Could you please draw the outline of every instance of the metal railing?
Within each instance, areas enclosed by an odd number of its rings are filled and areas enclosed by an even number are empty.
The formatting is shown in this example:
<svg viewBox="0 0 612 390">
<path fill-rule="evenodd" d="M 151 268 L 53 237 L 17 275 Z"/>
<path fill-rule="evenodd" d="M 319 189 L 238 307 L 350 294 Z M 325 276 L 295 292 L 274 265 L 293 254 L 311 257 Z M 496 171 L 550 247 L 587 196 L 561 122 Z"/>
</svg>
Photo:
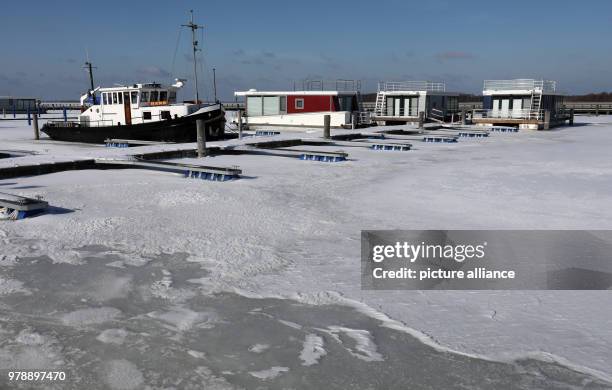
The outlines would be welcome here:
<svg viewBox="0 0 612 390">
<path fill-rule="evenodd" d="M 518 79 L 513 80 L 485 80 L 483 89 L 486 90 L 534 90 L 551 93 L 556 91 L 556 82 L 548 80 L 519 79 Z"/>
<path fill-rule="evenodd" d="M 536 120 L 543 120 L 544 116 L 544 110 L 536 110 L 524 109 L 516 110 L 512 109 L 510 110 L 473 110 L 473 119 L 483 119 L 487 118 L 500 119 L 513 119 Z"/>
<path fill-rule="evenodd" d="M 357 92 L 361 90 L 361 80 L 344 79 L 330 80 L 315 80 L 308 79 L 295 82 L 293 87 L 294 91 L 300 90 L 305 91 L 323 91 L 327 90 L 351 92 Z"/>
<path fill-rule="evenodd" d="M 445 92 L 446 88 L 444 83 L 440 82 L 422 81 L 405 81 L 401 82 L 378 82 L 378 91 L 381 92 L 408 91 L 418 91 L 441 92 Z"/>
</svg>

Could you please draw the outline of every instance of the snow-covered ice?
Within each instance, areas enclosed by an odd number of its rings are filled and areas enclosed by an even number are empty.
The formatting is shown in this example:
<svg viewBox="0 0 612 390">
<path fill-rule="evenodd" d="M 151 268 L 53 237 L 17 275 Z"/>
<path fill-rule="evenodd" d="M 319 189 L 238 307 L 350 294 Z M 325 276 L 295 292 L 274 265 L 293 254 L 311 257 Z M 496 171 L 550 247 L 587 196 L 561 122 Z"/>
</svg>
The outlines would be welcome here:
<svg viewBox="0 0 612 390">
<path fill-rule="evenodd" d="M 185 379 L 185 389 L 207 380 L 220 388 L 300 385 L 291 378 L 307 377 L 309 372 L 346 373 L 360 379 L 359 370 L 385 372 L 405 355 L 446 356 L 454 363 L 441 372 L 477 388 L 478 378 L 463 376 L 467 367 L 494 368 L 490 381 L 500 381 L 498 388 L 525 388 L 542 386 L 537 377 L 549 377 L 549 388 L 611 386 L 612 367 L 612 295 L 607 291 L 366 291 L 360 289 L 360 229 L 611 229 L 612 222 L 612 117 L 577 117 L 577 126 L 545 132 L 524 131 L 442 145 L 416 143 L 410 152 L 376 152 L 361 148 L 342 147 L 351 157 L 346 163 L 321 163 L 263 155 L 233 154 L 206 158 L 206 165 L 241 166 L 246 177 L 235 182 L 221 183 L 186 179 L 176 174 L 134 170 L 97 170 L 62 172 L 43 176 L 0 180 L 0 190 L 29 196 L 42 195 L 56 210 L 32 219 L 0 223 L 0 363 L 1 367 L 70 366 L 77 377 L 86 378 L 94 371 L 111 389 L 163 385 L 163 375 L 172 376 L 172 366 L 192 370 L 195 376 Z M 35 150 L 37 155 L 0 160 L 0 165 L 126 153 L 94 146 L 30 141 L 32 131 L 21 122 L 0 122 L 0 149 Z M 137 360 L 163 346 L 171 349 L 164 361 L 170 366 L 155 376 L 156 359 Z M 248 350 L 256 344 L 271 346 L 257 354 Z M 109 373 L 116 373 L 122 382 L 111 383 Z M 24 328 L 41 338 L 20 335 Z M 28 344 L 17 340 L 46 340 Z M 374 387 L 380 378 L 371 373 Z M 350 382 L 332 382 L 340 388 Z M 487 370 L 469 374 L 486 376 Z"/>
</svg>

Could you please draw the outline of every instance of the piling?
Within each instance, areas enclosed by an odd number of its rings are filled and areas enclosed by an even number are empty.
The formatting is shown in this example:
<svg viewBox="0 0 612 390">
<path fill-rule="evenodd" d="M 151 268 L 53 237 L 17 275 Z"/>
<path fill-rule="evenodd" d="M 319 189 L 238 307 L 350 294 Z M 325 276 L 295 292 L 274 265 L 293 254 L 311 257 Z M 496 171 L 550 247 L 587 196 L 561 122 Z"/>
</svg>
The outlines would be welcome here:
<svg viewBox="0 0 612 390">
<path fill-rule="evenodd" d="M 598 116 L 599 116 L 599 104 L 596 104 L 595 111 L 595 115 Z"/>
<path fill-rule="evenodd" d="M 419 129 L 423 129 L 424 127 L 424 121 L 425 113 L 421 111 L 420 113 L 419 111 L 418 122 L 418 127 Z"/>
<path fill-rule="evenodd" d="M 324 115 L 324 130 L 323 128 L 324 137 L 325 139 L 329 139 L 331 138 L 330 131 L 330 125 L 331 117 L 328 113 L 327 115 Z"/>
<path fill-rule="evenodd" d="M 32 125 L 31 124 L 31 116 L 29 107 L 28 106 L 27 113 L 27 118 L 28 126 Z"/>
<path fill-rule="evenodd" d="M 355 130 L 357 126 L 357 122 L 358 118 L 357 113 L 352 113 L 351 124 L 352 131 L 353 130 Z"/>
<path fill-rule="evenodd" d="M 466 125 L 466 113 L 465 111 L 461 111 L 460 116 L 461 114 L 461 125 Z"/>
<path fill-rule="evenodd" d="M 3 118 L 6 118 L 6 110 L 4 107 L 2 111 L 3 114 Z"/>
<path fill-rule="evenodd" d="M 67 121 L 67 110 L 64 106 L 63 111 L 63 115 L 64 123 L 68 122 Z"/>
<path fill-rule="evenodd" d="M 238 115 L 238 127 L 239 139 L 242 139 L 242 112 L 240 109 L 237 111 Z"/>
<path fill-rule="evenodd" d="M 574 109 L 570 109 L 569 125 L 572 126 L 574 125 Z"/>
<path fill-rule="evenodd" d="M 550 124 L 551 112 L 548 110 L 547 109 L 544 113 L 544 130 L 546 130 L 550 129 Z"/>
<path fill-rule="evenodd" d="M 38 115 L 39 114 L 35 113 L 33 115 L 33 122 L 34 134 L 35 140 L 39 140 L 40 136 L 39 131 L 38 119 Z"/>
<path fill-rule="evenodd" d="M 206 156 L 206 144 L 205 125 L 204 120 L 200 119 L 198 119 L 197 121 L 196 119 L 197 133 L 197 140 L 198 154 L 198 158 L 201 158 Z"/>
</svg>

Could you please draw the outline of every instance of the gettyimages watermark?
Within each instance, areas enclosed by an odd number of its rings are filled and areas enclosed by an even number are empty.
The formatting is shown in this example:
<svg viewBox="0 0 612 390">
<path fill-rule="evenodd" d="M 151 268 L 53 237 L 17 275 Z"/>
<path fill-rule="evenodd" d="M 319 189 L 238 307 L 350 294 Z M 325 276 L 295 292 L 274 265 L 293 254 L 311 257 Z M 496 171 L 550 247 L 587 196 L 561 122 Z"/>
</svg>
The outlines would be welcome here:
<svg viewBox="0 0 612 390">
<path fill-rule="evenodd" d="M 445 290 L 612 290 L 612 230 L 583 231 L 571 230 L 495 230 L 491 231 L 477 230 L 369 230 L 362 231 L 361 240 L 362 289 L 383 290 L 403 289 L 420 290 L 436 289 Z"/>
</svg>

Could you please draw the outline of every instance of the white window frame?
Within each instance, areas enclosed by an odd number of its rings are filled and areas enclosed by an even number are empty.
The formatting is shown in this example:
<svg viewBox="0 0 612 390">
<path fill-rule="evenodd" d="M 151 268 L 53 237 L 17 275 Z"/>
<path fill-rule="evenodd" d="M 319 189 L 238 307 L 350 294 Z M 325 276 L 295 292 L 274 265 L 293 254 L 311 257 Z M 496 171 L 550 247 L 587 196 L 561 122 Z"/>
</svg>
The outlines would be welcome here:
<svg viewBox="0 0 612 390">
<path fill-rule="evenodd" d="M 294 108 L 297 110 L 303 110 L 304 108 L 304 98 L 296 98 L 294 102 Z M 300 103 L 302 104 L 297 104 Z"/>
</svg>

